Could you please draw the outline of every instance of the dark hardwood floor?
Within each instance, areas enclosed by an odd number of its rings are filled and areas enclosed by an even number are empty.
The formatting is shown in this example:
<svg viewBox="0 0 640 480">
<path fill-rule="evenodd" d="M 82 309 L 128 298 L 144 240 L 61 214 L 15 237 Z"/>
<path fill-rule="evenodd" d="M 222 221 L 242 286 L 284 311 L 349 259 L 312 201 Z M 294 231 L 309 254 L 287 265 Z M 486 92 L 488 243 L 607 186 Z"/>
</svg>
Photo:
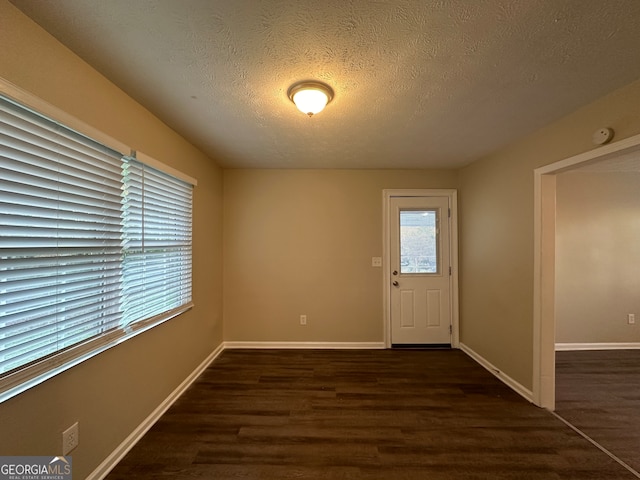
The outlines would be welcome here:
<svg viewBox="0 0 640 480">
<path fill-rule="evenodd" d="M 548 412 L 527 402 L 458 350 L 363 350 L 226 350 L 156 424 L 108 476 L 107 480 L 132 479 L 336 479 L 432 480 L 455 479 L 530 480 L 576 479 L 629 479 L 635 477 Z"/>
<path fill-rule="evenodd" d="M 640 471 L 640 350 L 611 350 L 607 351 L 584 351 L 556 352 L 556 413 L 584 432 L 637 471 Z"/>
</svg>

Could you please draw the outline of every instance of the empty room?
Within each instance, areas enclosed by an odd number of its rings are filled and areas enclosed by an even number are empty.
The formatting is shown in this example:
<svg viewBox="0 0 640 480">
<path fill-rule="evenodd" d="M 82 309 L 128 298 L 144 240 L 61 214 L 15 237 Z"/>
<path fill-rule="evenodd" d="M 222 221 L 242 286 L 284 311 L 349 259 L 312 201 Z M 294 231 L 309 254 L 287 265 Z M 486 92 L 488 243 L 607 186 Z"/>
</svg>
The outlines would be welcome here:
<svg viewBox="0 0 640 480">
<path fill-rule="evenodd" d="M 178 478 L 475 479 L 640 479 L 636 429 L 635 390 L 640 305 L 637 298 L 637 176 L 640 171 L 640 2 L 633 0 L 339 1 L 283 0 L 0 0 L 0 478 L 40 478 L 33 467 L 41 461 L 64 479 Z"/>
</svg>

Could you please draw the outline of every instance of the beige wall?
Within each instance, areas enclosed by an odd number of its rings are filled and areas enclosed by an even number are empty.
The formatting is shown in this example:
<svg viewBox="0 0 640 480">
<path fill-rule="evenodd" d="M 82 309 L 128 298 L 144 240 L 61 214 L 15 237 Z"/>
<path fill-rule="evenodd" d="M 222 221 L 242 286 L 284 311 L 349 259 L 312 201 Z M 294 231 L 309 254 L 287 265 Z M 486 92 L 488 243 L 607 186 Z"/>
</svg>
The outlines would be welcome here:
<svg viewBox="0 0 640 480">
<path fill-rule="evenodd" d="M 568 172 L 557 175 L 556 197 L 556 341 L 560 343 L 623 343 L 640 341 L 640 278 L 638 271 L 640 260 L 640 172 L 608 173 Z M 636 313 L 639 324 L 628 325 L 627 313 Z"/>
<path fill-rule="evenodd" d="M 78 420 L 80 445 L 73 453 L 74 478 L 85 478 L 222 342 L 221 256 L 222 172 L 214 163 L 65 48 L 5 0 L 0 1 L 0 77 L 39 97 L 96 128 L 197 179 L 199 183 L 194 194 L 194 309 L 90 360 L 28 391 L 0 404 L 0 455 L 61 455 L 61 432 Z"/>
<path fill-rule="evenodd" d="M 351 170 L 224 170 L 224 331 L 226 341 L 244 341 L 379 342 L 383 342 L 382 303 L 382 269 L 371 267 L 371 256 L 382 256 L 382 190 L 394 188 L 457 188 L 457 175 L 455 171 Z M 299 326 L 300 313 L 308 316 L 308 326 Z"/>
<path fill-rule="evenodd" d="M 533 169 L 595 148 L 591 142 L 592 133 L 603 126 L 612 127 L 616 132 L 616 140 L 640 133 L 640 116 L 637 108 L 640 103 L 640 80 L 612 93 L 494 154 L 471 164 L 460 171 L 460 263 L 462 271 L 460 285 L 461 309 L 461 341 L 525 387 L 532 389 L 533 355 L 533 218 L 534 206 Z"/>
</svg>

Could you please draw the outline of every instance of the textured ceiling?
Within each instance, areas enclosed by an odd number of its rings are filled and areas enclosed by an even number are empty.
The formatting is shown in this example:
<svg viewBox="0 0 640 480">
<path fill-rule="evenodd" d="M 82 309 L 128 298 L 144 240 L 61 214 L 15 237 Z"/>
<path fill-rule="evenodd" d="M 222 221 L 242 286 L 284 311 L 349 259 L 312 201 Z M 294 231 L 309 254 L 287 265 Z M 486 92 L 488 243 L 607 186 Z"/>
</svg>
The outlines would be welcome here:
<svg viewBox="0 0 640 480">
<path fill-rule="evenodd" d="M 483 156 L 609 92 L 640 77 L 640 0 L 385 0 L 11 0 L 19 8 L 68 47 L 224 167 L 315 168 L 410 168 L 457 167 Z M 307 79 L 323 80 L 335 89 L 335 100 L 311 119 L 298 112 L 285 94 L 292 83 Z"/>
</svg>

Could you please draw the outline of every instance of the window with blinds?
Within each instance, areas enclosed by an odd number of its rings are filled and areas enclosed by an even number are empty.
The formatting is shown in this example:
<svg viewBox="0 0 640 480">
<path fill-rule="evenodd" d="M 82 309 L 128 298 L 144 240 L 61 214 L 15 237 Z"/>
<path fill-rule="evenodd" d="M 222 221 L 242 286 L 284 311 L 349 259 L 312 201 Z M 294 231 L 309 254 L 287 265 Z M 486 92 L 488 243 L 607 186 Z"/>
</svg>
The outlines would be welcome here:
<svg viewBox="0 0 640 480">
<path fill-rule="evenodd" d="M 132 333 L 137 325 L 168 318 L 191 306 L 191 257 L 192 185 L 128 157 L 4 97 L 0 97 L 0 393 L 18 382 L 59 366 L 63 361 L 103 348 L 106 343 Z"/>
<path fill-rule="evenodd" d="M 191 238 L 192 186 L 184 182 L 132 159 L 126 159 L 123 171 L 124 180 L 123 285 L 123 316 L 122 323 L 126 325 L 161 314 L 191 301 Z"/>
</svg>

